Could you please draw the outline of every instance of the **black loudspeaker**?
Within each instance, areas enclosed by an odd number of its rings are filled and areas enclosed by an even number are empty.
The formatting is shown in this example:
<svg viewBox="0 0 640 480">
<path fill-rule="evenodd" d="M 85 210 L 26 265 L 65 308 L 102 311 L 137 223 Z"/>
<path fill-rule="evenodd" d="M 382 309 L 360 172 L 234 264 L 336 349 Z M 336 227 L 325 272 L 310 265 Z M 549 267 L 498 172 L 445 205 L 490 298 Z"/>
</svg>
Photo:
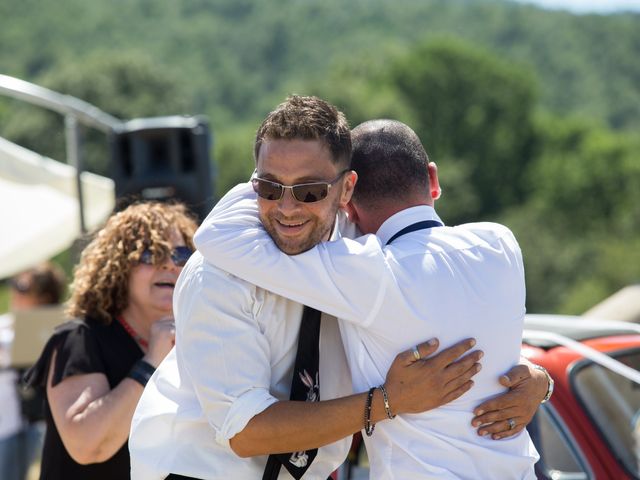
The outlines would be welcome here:
<svg viewBox="0 0 640 480">
<path fill-rule="evenodd" d="M 207 120 L 202 117 L 171 116 L 165 117 L 134 119 L 124 123 L 110 136 L 112 176 L 115 183 L 118 209 L 122 209 L 132 202 L 138 200 L 155 200 L 164 201 L 174 199 L 184 203 L 202 220 L 209 212 L 213 205 L 213 188 L 212 167 L 210 159 L 211 137 Z"/>
</svg>

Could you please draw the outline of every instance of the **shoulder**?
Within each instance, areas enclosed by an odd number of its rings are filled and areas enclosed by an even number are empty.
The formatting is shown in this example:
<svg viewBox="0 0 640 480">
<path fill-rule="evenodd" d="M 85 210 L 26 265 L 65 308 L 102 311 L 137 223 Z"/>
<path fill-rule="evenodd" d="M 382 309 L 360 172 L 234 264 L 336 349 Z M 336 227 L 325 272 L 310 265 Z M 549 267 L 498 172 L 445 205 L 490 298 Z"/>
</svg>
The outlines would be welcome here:
<svg viewBox="0 0 640 480">
<path fill-rule="evenodd" d="M 255 286 L 215 266 L 204 258 L 200 252 L 196 250 L 183 269 L 176 283 L 174 295 L 178 296 L 191 295 L 196 292 L 208 291 L 210 290 L 237 289 L 249 291 L 255 291 Z"/>
<path fill-rule="evenodd" d="M 209 262 L 197 251 L 196 251 L 184 267 L 177 281 L 174 292 L 174 315 L 189 316 L 194 309 L 200 310 L 223 309 L 233 305 L 237 308 L 253 305 L 260 290 L 256 286 L 220 269 Z"/>
<path fill-rule="evenodd" d="M 514 235 L 510 229 L 504 225 L 492 222 L 478 222 L 463 224 L 446 229 L 455 235 L 459 235 L 472 241 L 474 238 L 476 242 L 481 243 L 485 242 L 491 245 L 500 242 L 506 242 L 517 247 L 517 242 Z"/>
<path fill-rule="evenodd" d="M 113 329 L 112 324 L 103 324 L 88 317 L 73 319 L 68 321 L 55 327 L 53 334 L 49 341 L 49 343 L 53 349 L 63 349 L 67 350 L 82 349 L 94 344 L 103 336 L 105 331 Z"/>
<path fill-rule="evenodd" d="M 56 352 L 56 364 L 62 366 L 73 362 L 75 358 L 87 361 L 97 342 L 98 330 L 109 327 L 90 321 L 85 321 L 85 319 L 73 319 L 57 326 L 45 346 L 38 360 L 25 375 L 26 384 L 46 386 L 46 379 L 50 361 Z M 62 378 L 59 368 L 54 384 L 58 383 Z"/>
</svg>

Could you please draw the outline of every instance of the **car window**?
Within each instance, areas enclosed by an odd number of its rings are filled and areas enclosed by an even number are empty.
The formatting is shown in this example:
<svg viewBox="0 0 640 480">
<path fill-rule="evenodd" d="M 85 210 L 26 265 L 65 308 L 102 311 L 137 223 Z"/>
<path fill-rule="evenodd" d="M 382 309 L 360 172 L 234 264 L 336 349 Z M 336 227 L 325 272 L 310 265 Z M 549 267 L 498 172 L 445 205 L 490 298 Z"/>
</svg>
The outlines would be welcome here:
<svg viewBox="0 0 640 480">
<path fill-rule="evenodd" d="M 541 479 L 554 480 L 558 479 L 575 480 L 587 480 L 591 478 L 587 464 L 576 443 L 562 420 L 553 407 L 548 403 L 540 406 L 533 420 L 527 428 L 534 444 L 540 455 L 540 460 L 535 466 L 537 478 Z"/>
<path fill-rule="evenodd" d="M 613 453 L 627 471 L 636 477 L 640 474 L 638 463 L 640 459 L 640 385 L 602 366 L 589 361 L 583 361 L 573 369 L 571 376 L 572 386 L 577 396 Z M 617 360 L 634 369 L 640 370 L 640 350 L 635 350 L 613 355 Z"/>
</svg>

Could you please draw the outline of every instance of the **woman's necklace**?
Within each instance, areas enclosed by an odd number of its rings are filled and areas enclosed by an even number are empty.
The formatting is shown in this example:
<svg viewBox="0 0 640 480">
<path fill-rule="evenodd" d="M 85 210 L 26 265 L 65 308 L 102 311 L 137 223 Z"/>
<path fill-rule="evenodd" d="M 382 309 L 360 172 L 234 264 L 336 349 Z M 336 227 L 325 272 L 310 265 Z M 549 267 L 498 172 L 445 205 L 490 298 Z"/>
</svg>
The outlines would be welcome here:
<svg viewBox="0 0 640 480">
<path fill-rule="evenodd" d="M 117 319 L 129 335 L 142 347 L 147 350 L 149 345 L 147 340 L 144 339 L 138 334 L 135 331 L 131 326 L 131 325 L 124 320 L 123 316 L 119 315 Z"/>
</svg>

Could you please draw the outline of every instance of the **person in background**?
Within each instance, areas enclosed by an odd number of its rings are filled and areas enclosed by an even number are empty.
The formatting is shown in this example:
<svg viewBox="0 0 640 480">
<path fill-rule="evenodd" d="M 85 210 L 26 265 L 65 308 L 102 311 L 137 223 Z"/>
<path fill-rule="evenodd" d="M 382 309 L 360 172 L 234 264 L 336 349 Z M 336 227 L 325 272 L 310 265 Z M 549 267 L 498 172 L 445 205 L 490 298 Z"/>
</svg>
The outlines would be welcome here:
<svg viewBox="0 0 640 480">
<path fill-rule="evenodd" d="M 24 480 L 31 464 L 36 458 L 41 447 L 44 428 L 41 409 L 43 398 L 32 390 L 24 391 L 18 389 L 19 372 L 11 368 L 12 363 L 11 350 L 14 337 L 14 312 L 53 307 L 58 305 L 62 302 L 66 288 L 66 278 L 64 272 L 58 265 L 48 261 L 18 274 L 9 280 L 9 308 L 10 312 L 0 317 L 0 412 L 0 479 L 5 480 Z"/>
<path fill-rule="evenodd" d="M 84 250 L 75 271 L 66 313 L 72 320 L 58 327 L 44 349 L 40 358 L 26 376 L 26 383 L 46 389 L 45 415 L 47 427 L 42 456 L 40 479 L 129 479 L 130 463 L 127 443 L 132 415 L 149 377 L 174 344 L 175 332 L 172 311 L 172 300 L 175 281 L 193 250 L 192 237 L 197 225 L 183 205 L 148 202 L 135 204 L 112 216 Z"/>
</svg>

